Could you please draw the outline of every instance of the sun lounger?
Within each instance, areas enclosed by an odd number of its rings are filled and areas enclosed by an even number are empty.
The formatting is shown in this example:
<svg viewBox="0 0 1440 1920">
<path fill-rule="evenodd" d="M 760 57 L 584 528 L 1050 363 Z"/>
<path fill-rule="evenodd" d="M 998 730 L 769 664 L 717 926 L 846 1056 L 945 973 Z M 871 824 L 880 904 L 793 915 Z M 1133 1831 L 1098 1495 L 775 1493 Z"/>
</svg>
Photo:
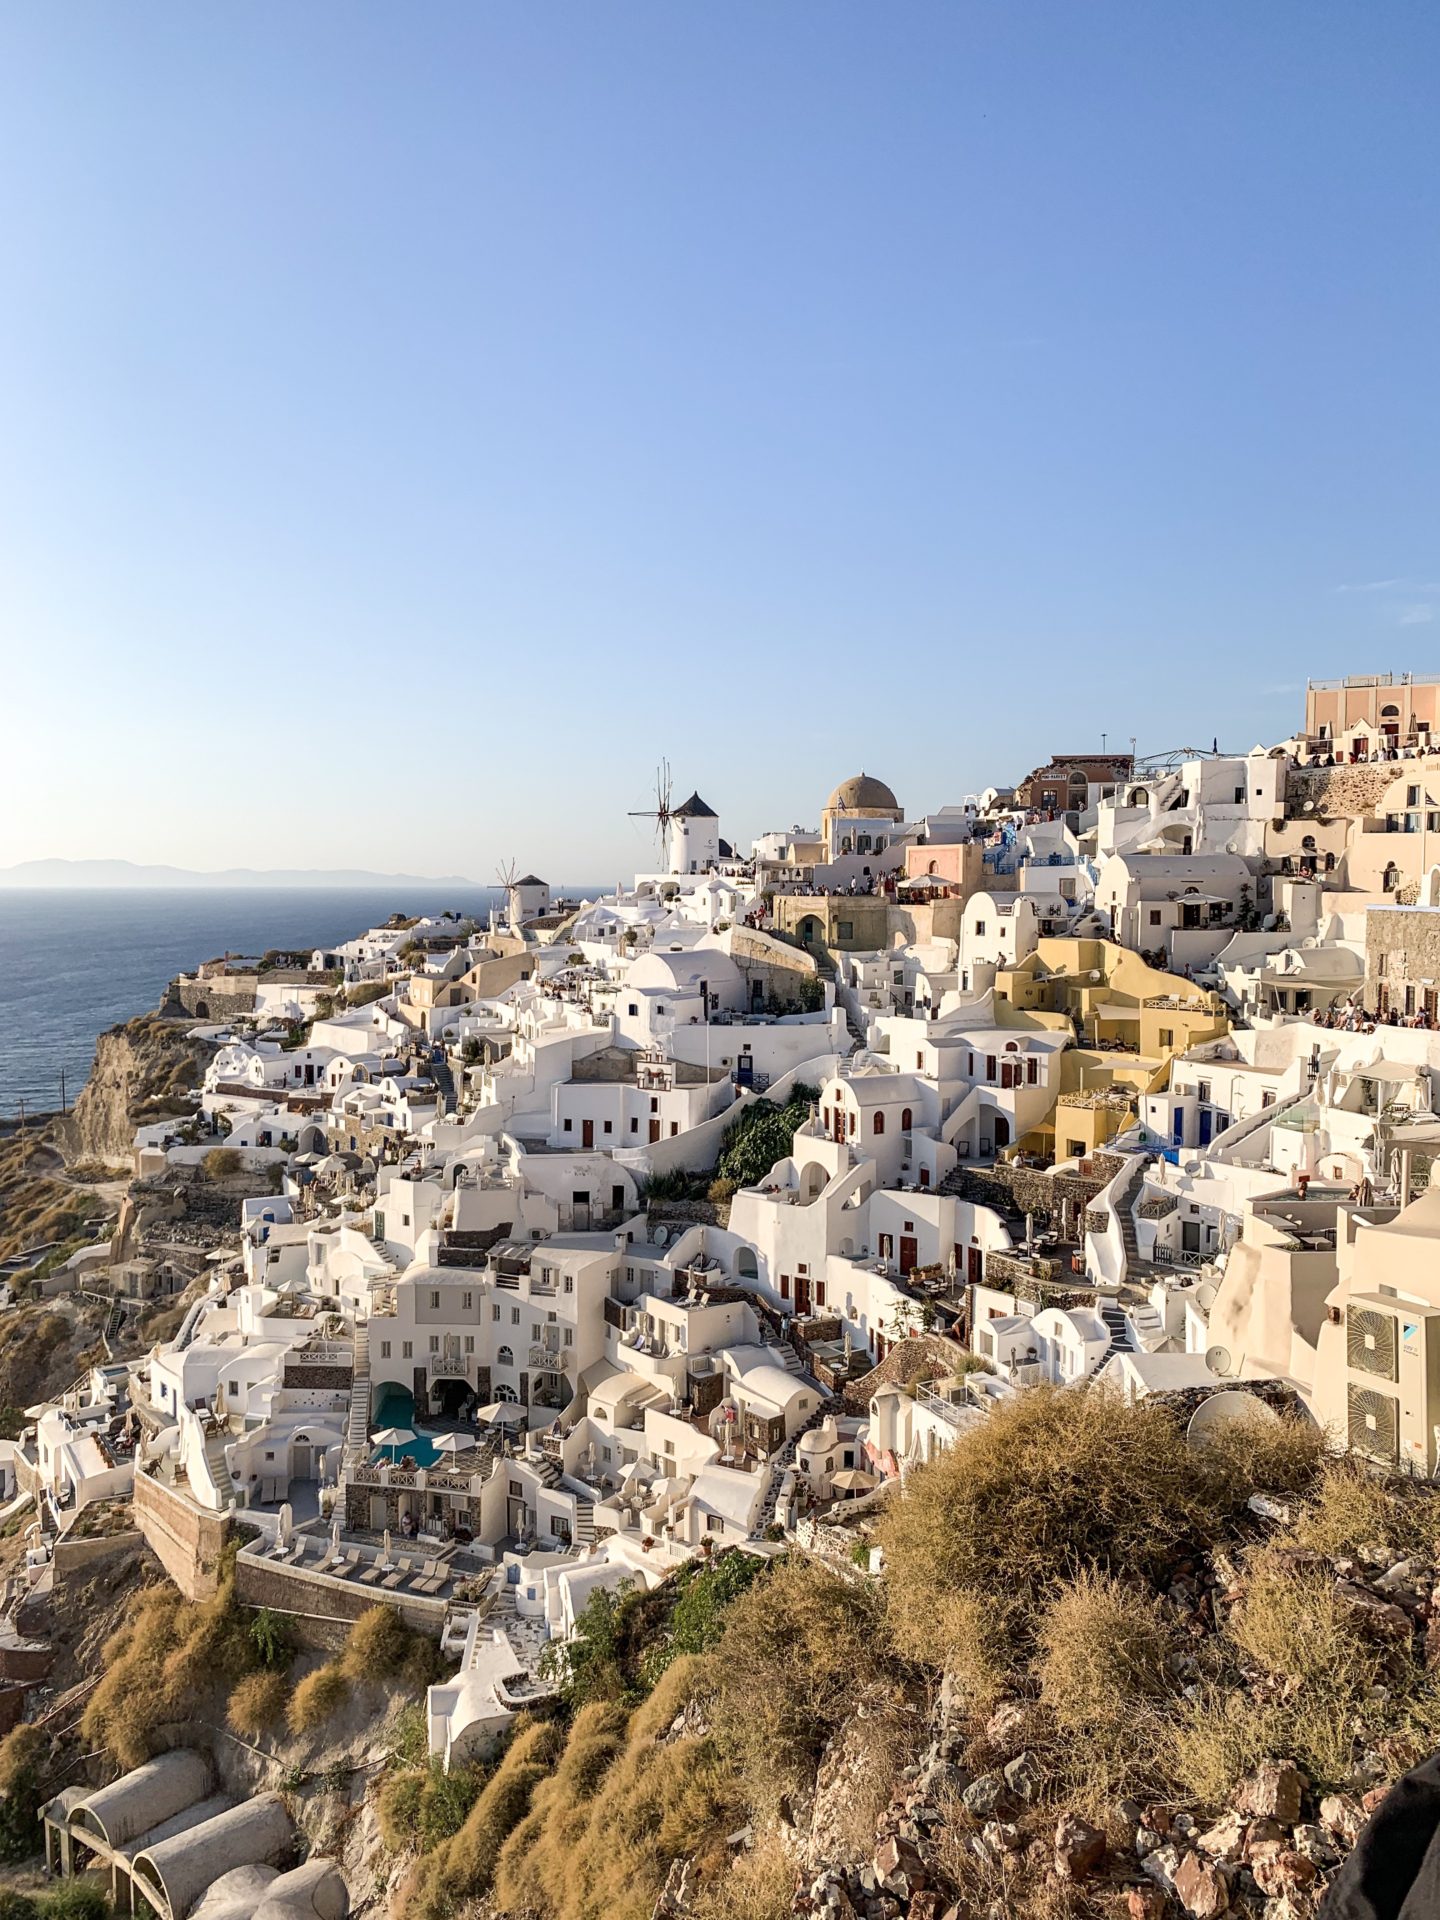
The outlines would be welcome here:
<svg viewBox="0 0 1440 1920">
<path fill-rule="evenodd" d="M 409 1576 L 413 1570 L 412 1562 L 402 1561 L 396 1567 L 380 1584 L 387 1589 L 397 1589 Z"/>
<path fill-rule="evenodd" d="M 337 1560 L 329 1563 L 323 1570 L 338 1578 L 347 1579 L 353 1574 L 360 1563 L 358 1550 L 351 1548 Z"/>
<path fill-rule="evenodd" d="M 381 1580 L 389 1569 L 389 1564 L 383 1560 L 377 1559 L 366 1567 L 359 1575 L 358 1584 L 373 1584 Z"/>
</svg>

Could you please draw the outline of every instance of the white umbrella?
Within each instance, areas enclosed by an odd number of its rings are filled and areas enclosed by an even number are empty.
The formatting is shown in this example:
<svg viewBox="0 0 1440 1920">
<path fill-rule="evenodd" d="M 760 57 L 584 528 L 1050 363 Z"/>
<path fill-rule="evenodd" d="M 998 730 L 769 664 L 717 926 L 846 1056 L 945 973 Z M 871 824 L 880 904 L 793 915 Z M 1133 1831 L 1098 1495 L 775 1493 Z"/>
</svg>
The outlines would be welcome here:
<svg viewBox="0 0 1440 1920">
<path fill-rule="evenodd" d="M 332 1523 L 330 1560 L 335 1561 L 341 1557 L 341 1523 L 338 1511 L 337 1510 Z"/>
<path fill-rule="evenodd" d="M 387 1526 L 383 1533 L 382 1542 L 381 1566 L 388 1571 L 394 1565 L 391 1558 L 392 1540 L 390 1530 Z"/>
<path fill-rule="evenodd" d="M 834 1487 L 845 1492 L 858 1492 L 873 1489 L 878 1483 L 877 1477 L 867 1472 L 857 1469 L 846 1469 L 834 1475 L 832 1481 Z"/>
<path fill-rule="evenodd" d="M 454 1455 L 472 1449 L 474 1445 L 473 1439 L 461 1433 L 451 1432 L 436 1437 L 431 1443 L 438 1453 Z"/>
<path fill-rule="evenodd" d="M 394 1451 L 414 1440 L 415 1435 L 412 1430 L 395 1427 L 389 1427 L 371 1434 L 372 1444 L 390 1450 L 393 1458 Z"/>
<path fill-rule="evenodd" d="M 290 1544 L 293 1526 L 293 1510 L 291 1504 L 287 1501 L 279 1508 L 276 1551 L 284 1551 Z"/>
</svg>

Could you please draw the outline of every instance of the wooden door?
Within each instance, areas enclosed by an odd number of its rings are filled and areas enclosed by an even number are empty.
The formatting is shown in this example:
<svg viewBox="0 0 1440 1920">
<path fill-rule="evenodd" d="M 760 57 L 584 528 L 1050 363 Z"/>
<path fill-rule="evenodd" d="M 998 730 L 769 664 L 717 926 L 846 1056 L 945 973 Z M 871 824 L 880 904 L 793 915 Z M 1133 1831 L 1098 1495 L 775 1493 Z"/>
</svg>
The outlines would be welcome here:
<svg viewBox="0 0 1440 1920">
<path fill-rule="evenodd" d="M 586 1118 L 582 1120 L 582 1148 L 587 1149 L 592 1149 L 594 1145 L 594 1119 Z"/>
<path fill-rule="evenodd" d="M 649 1142 L 653 1144 L 659 1141 L 661 1136 L 661 1123 L 658 1118 L 652 1117 L 649 1123 Z"/>
<path fill-rule="evenodd" d="M 973 1284 L 981 1284 L 983 1280 L 983 1251 L 978 1247 L 972 1247 L 967 1248 L 967 1280 Z"/>
<path fill-rule="evenodd" d="M 797 1276 L 795 1287 L 795 1306 L 797 1315 L 806 1315 L 810 1312 L 811 1302 L 811 1286 L 809 1276 Z"/>
<path fill-rule="evenodd" d="M 902 1275 L 910 1273 L 918 1265 L 918 1246 L 916 1237 L 902 1235 L 899 1242 L 900 1250 L 899 1264 Z"/>
</svg>

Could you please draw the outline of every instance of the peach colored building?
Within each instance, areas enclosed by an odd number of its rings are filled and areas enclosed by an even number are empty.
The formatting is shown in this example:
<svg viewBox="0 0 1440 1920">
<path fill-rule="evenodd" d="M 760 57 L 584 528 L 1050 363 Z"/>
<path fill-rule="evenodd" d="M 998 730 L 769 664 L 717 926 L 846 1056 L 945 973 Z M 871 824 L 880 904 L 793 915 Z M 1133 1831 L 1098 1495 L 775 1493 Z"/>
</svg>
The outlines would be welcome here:
<svg viewBox="0 0 1440 1920">
<path fill-rule="evenodd" d="M 950 843 L 926 843 L 906 847 L 906 879 L 932 879 L 937 886 L 954 889 L 967 899 L 980 887 L 983 870 L 983 852 L 977 841 Z"/>
<path fill-rule="evenodd" d="M 1433 738 L 1440 745 L 1440 675 L 1352 675 L 1340 680 L 1312 681 L 1307 684 L 1304 734 L 1312 741 L 1334 741 L 1336 751 L 1365 753 L 1377 735 L 1382 745 L 1427 747 Z M 1361 729 L 1352 742 L 1351 729 Z"/>
</svg>

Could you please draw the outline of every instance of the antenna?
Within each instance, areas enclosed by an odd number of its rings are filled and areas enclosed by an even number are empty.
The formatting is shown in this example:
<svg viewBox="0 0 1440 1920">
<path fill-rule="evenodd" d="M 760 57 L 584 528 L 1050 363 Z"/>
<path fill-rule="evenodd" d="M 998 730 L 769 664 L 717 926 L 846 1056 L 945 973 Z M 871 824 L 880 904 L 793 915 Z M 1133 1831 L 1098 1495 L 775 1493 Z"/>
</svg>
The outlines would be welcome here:
<svg viewBox="0 0 1440 1920">
<path fill-rule="evenodd" d="M 671 814 L 671 797 L 672 791 L 671 772 L 668 760 L 663 758 L 656 769 L 655 790 L 656 806 L 652 809 L 630 810 L 630 817 L 653 819 L 656 823 L 657 840 L 663 852 Z"/>
</svg>

